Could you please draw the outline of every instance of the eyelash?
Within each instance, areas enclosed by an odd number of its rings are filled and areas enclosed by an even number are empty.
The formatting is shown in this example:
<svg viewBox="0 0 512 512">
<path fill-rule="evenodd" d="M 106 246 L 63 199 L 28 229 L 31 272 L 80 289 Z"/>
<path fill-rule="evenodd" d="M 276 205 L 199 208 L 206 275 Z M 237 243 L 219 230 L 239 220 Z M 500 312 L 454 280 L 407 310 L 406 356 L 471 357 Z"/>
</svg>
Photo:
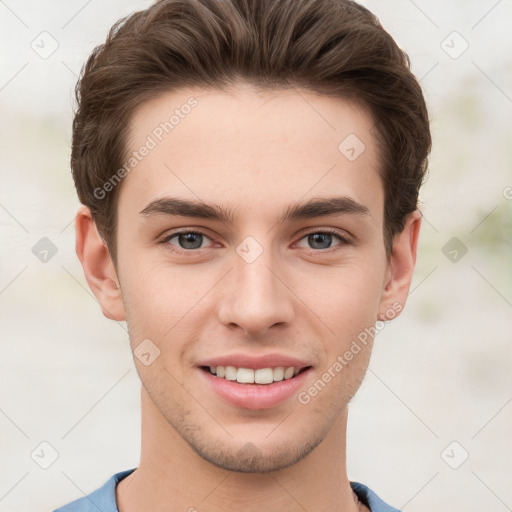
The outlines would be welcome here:
<svg viewBox="0 0 512 512">
<path fill-rule="evenodd" d="M 316 253 L 323 253 L 332 252 L 340 249 L 344 246 L 351 244 L 351 242 L 347 237 L 342 235 L 339 231 L 327 228 L 322 230 L 307 232 L 298 240 L 300 241 L 309 236 L 315 234 L 328 234 L 333 235 L 338 238 L 341 243 L 337 246 L 325 249 L 315 249 L 309 248 L 309 251 Z M 172 252 L 180 254 L 190 254 L 197 253 L 202 249 L 177 249 L 167 243 L 176 236 L 189 234 L 202 235 L 210 239 L 212 239 L 205 233 L 198 230 L 183 230 L 175 232 L 169 234 L 158 242 L 162 244 L 167 244 L 168 247 Z"/>
</svg>

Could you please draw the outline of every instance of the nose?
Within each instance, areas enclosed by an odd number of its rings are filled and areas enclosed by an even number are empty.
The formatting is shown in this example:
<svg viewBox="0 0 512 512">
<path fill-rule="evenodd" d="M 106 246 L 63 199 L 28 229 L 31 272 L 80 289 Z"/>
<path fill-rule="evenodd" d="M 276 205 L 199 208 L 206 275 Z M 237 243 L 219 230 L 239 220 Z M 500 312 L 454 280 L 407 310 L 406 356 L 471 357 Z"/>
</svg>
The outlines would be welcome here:
<svg viewBox="0 0 512 512">
<path fill-rule="evenodd" d="M 226 277 L 218 305 L 218 316 L 220 321 L 231 329 L 238 328 L 243 330 L 245 334 L 254 337 L 267 335 L 270 328 L 285 328 L 290 326 L 294 315 L 293 300 L 294 294 L 288 286 L 283 266 L 279 265 L 269 249 L 265 249 L 254 261 L 247 259 L 235 252 L 233 256 L 233 268 Z"/>
</svg>

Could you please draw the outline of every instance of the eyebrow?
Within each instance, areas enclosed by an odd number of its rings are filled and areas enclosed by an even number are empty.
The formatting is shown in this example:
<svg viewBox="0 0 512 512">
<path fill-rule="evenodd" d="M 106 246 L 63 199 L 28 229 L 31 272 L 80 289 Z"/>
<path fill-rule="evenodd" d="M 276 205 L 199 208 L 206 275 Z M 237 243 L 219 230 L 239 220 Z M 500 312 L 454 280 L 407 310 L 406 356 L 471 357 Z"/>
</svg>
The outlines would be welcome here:
<svg viewBox="0 0 512 512">
<path fill-rule="evenodd" d="M 347 196 L 334 197 L 313 199 L 305 203 L 299 203 L 290 205 L 284 210 L 278 223 L 328 216 L 349 214 L 370 216 L 369 208 Z M 173 216 L 180 216 L 216 220 L 229 223 L 233 223 L 235 219 L 234 211 L 229 208 L 224 208 L 218 205 L 209 205 L 202 202 L 170 197 L 164 197 L 151 202 L 139 213 L 146 216 L 158 214 Z"/>
</svg>

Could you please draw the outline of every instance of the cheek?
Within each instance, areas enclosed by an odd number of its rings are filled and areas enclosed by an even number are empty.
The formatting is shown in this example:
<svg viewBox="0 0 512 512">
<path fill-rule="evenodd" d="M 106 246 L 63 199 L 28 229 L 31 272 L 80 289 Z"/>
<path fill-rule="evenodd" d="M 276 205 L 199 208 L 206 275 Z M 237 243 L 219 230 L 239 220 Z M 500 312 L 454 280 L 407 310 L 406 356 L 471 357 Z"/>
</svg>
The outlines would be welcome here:
<svg viewBox="0 0 512 512">
<path fill-rule="evenodd" d="M 162 279 L 154 279 L 155 276 L 150 275 L 145 278 L 142 274 L 131 280 L 125 291 L 128 304 L 127 309 L 127 315 L 130 319 L 131 327 L 135 328 L 139 334 L 149 337 L 161 338 L 171 329 L 177 318 L 182 317 L 185 313 L 184 308 L 188 301 L 182 292 L 176 293 L 173 286 Z"/>
<path fill-rule="evenodd" d="M 122 280 L 123 298 L 132 345 L 136 346 L 142 340 L 149 338 L 160 347 L 162 352 L 172 351 L 175 356 L 177 351 L 183 351 L 189 339 L 194 338 L 194 333 L 200 322 L 197 317 L 208 303 L 207 294 L 216 281 L 215 276 L 208 277 L 191 268 L 188 272 L 179 268 L 170 268 L 166 265 L 149 261 L 138 261 L 134 258 L 129 264 L 133 267 L 125 272 L 126 279 Z"/>
<path fill-rule="evenodd" d="M 133 338 L 133 343 L 137 344 L 137 337 L 147 338 L 156 337 L 158 332 L 163 328 L 167 318 L 175 309 L 167 302 L 174 297 L 169 291 L 173 288 L 161 277 L 161 273 L 142 258 L 135 252 L 128 251 L 123 254 L 130 254 L 130 257 L 126 257 L 119 261 L 120 278 L 124 303 L 130 334 Z M 162 316 L 163 311 L 166 311 L 166 316 Z"/>
<path fill-rule="evenodd" d="M 301 293 L 304 297 L 307 304 L 328 324 L 332 324 L 335 331 L 354 334 L 354 330 L 366 327 L 376 321 L 382 290 L 384 267 L 377 265 L 361 265 L 351 264 L 342 268 L 334 269 L 327 278 L 308 279 L 303 286 Z"/>
</svg>

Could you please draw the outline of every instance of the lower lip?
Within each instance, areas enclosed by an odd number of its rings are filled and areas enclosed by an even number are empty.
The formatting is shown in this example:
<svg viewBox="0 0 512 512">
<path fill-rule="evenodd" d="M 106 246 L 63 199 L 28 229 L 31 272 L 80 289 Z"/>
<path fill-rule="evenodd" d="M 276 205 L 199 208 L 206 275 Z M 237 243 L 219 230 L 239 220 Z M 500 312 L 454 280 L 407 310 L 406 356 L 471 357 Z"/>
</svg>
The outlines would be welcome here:
<svg viewBox="0 0 512 512">
<path fill-rule="evenodd" d="M 311 368 L 303 371 L 293 378 L 268 384 L 242 384 L 235 381 L 229 381 L 198 368 L 198 370 L 203 376 L 215 392 L 222 398 L 231 404 L 238 407 L 248 409 L 264 409 L 276 406 L 297 393 L 304 382 Z"/>
</svg>

